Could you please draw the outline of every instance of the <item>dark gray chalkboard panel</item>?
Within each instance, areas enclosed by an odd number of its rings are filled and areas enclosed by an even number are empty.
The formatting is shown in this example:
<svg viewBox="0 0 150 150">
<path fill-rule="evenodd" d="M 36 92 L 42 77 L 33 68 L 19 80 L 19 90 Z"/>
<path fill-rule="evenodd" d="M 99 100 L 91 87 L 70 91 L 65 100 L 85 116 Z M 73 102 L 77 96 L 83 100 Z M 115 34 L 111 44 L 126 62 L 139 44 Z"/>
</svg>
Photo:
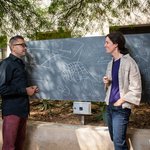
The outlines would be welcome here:
<svg viewBox="0 0 150 150">
<path fill-rule="evenodd" d="M 104 44 L 104 37 L 90 37 L 88 38 L 77 38 L 53 40 L 36 41 L 32 41 L 28 42 L 29 49 L 27 59 L 27 68 L 31 83 L 38 85 L 39 89 L 40 89 L 40 93 L 36 95 L 39 98 L 45 99 L 60 100 L 71 100 L 94 101 L 103 101 L 105 96 L 104 87 L 103 88 L 102 77 L 104 76 L 106 68 L 108 62 L 111 58 L 111 56 L 105 53 Z"/>
<path fill-rule="evenodd" d="M 141 73 L 142 81 L 142 100 L 145 101 L 150 102 L 150 34 L 148 33 L 146 34 L 140 34 L 126 35 L 127 46 L 130 50 L 130 53 L 133 58 L 134 58 L 138 65 Z"/>
<path fill-rule="evenodd" d="M 32 41 L 28 42 L 28 56 L 26 57 L 27 69 L 29 76 L 31 84 L 37 84 L 41 92 L 35 96 L 38 98 L 44 99 L 59 100 L 70 100 L 93 101 L 103 101 L 105 96 L 104 87 L 103 88 L 102 78 L 105 74 L 105 71 L 108 63 L 111 59 L 110 55 L 105 53 L 104 45 L 105 37 L 103 36 L 101 37 L 94 37 L 78 38 L 62 39 L 50 40 L 36 41 Z M 131 50 L 131 54 L 138 64 L 141 72 L 142 77 L 143 91 L 143 100 L 149 100 L 150 94 L 150 66 L 149 68 L 150 60 L 150 34 L 138 34 L 136 35 L 126 35 L 127 47 Z"/>
</svg>

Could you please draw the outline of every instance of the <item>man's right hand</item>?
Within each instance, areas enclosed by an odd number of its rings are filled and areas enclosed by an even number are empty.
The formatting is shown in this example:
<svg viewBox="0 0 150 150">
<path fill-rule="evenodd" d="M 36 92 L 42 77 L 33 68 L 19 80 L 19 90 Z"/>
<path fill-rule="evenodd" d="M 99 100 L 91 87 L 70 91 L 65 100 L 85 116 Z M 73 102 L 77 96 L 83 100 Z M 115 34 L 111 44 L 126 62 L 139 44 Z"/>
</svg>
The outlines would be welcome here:
<svg viewBox="0 0 150 150">
<path fill-rule="evenodd" d="M 37 86 L 29 86 L 31 87 L 27 87 L 26 90 L 28 95 L 31 96 L 38 92 L 38 90 Z"/>
</svg>

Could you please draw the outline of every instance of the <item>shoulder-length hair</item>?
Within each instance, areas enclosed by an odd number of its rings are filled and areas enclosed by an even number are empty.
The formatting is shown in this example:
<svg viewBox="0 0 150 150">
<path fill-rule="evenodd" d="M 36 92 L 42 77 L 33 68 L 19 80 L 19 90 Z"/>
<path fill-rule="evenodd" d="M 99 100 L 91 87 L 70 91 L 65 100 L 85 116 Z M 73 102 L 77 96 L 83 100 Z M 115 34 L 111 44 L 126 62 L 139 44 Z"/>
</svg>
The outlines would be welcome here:
<svg viewBox="0 0 150 150">
<path fill-rule="evenodd" d="M 126 43 L 124 35 L 120 32 L 111 32 L 113 33 L 109 33 L 109 34 L 105 36 L 108 37 L 113 43 L 114 44 L 118 44 L 118 49 L 119 49 L 121 54 L 128 54 L 129 52 L 129 50 L 125 47 L 125 43 Z"/>
</svg>

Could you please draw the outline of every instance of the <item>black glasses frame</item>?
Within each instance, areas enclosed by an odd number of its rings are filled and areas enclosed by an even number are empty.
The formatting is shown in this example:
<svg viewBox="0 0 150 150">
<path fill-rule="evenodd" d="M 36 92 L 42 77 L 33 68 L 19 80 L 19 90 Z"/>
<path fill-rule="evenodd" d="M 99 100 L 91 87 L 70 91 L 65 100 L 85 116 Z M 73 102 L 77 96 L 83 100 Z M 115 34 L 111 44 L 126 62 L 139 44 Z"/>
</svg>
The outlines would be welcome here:
<svg viewBox="0 0 150 150">
<path fill-rule="evenodd" d="M 19 45 L 23 47 L 27 47 L 28 46 L 24 43 L 17 43 L 19 44 L 14 44 L 14 46 L 15 46 Z"/>
</svg>

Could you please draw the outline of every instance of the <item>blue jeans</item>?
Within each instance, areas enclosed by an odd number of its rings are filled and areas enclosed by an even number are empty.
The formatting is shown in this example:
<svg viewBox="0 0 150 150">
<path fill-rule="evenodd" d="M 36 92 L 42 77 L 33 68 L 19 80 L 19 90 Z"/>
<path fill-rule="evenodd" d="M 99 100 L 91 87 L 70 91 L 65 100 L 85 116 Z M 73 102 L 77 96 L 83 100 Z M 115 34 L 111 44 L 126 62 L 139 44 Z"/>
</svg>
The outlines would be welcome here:
<svg viewBox="0 0 150 150">
<path fill-rule="evenodd" d="M 107 122 L 110 135 L 111 139 L 112 140 L 114 144 L 115 150 L 128 150 L 128 147 L 126 141 L 126 136 L 127 126 L 129 122 L 129 118 L 131 113 L 131 109 L 126 108 L 124 109 L 123 110 L 122 106 L 113 106 L 113 104 L 111 104 L 107 106 L 106 109 Z"/>
</svg>

